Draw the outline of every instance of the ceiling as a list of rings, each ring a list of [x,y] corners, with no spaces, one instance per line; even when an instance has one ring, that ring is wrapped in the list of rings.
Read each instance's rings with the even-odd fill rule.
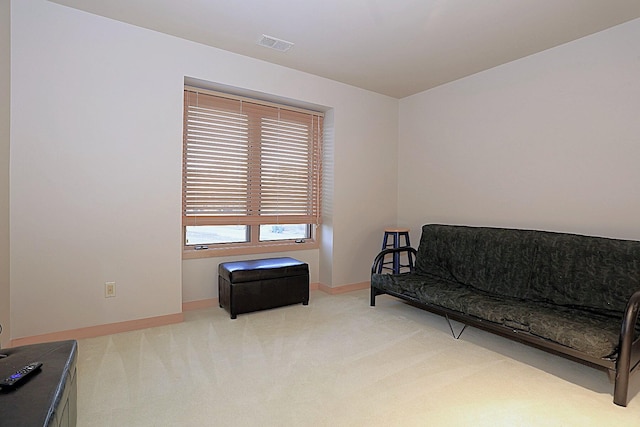
[[[550,48],[640,17],[640,0],[237,0],[49,0],[54,2],[99,15],[299,70],[397,98],[402,98],[437,86]],[[260,46],[256,43],[263,34],[293,42],[294,46],[286,53]]]

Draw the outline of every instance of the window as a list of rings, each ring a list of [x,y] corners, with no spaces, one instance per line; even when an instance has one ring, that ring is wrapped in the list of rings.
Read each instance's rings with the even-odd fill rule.
[[[314,112],[185,86],[184,97],[183,173],[183,231],[185,252],[204,249],[255,248],[282,250],[282,245],[310,243],[315,240],[316,226],[320,223],[321,177],[321,149],[323,122],[322,113]]]

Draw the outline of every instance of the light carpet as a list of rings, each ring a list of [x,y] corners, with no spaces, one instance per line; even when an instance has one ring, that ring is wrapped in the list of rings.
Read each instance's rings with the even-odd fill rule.
[[[79,340],[78,379],[78,426],[510,426],[640,426],[640,396],[634,396],[626,409],[612,404],[612,386],[606,373],[473,328],[467,328],[459,340],[454,339],[444,318],[415,308],[388,296],[378,297],[376,307],[369,307],[368,290],[333,295],[313,290],[309,306],[298,305],[241,315],[234,321],[219,307],[187,312],[183,323],[88,339]],[[632,395],[637,394],[640,378],[632,378]]]

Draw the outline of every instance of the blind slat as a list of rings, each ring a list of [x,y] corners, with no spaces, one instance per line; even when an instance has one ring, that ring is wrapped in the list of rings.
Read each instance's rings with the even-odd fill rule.
[[[271,104],[263,105],[256,101],[237,100],[185,88],[183,170],[183,225],[224,225],[301,224],[320,223],[322,115],[309,112],[294,111]]]

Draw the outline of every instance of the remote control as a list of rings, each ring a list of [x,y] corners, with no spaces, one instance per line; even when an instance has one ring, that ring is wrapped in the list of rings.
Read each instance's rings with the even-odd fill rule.
[[[6,388],[16,386],[20,382],[26,377],[35,372],[42,366],[42,362],[32,362],[16,372],[10,376],[0,381],[0,387]]]

